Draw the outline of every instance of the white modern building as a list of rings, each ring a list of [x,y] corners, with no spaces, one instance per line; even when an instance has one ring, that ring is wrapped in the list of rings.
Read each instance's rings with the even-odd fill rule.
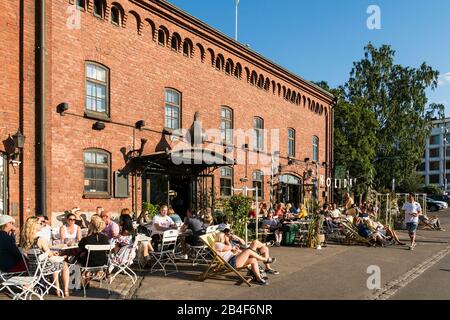
[[[425,177],[425,184],[428,185],[433,184],[437,185],[443,189],[445,184],[447,187],[447,192],[450,191],[449,186],[450,188],[450,118],[445,118],[447,119],[433,121],[433,128],[427,143],[422,164],[418,167],[418,172]]]

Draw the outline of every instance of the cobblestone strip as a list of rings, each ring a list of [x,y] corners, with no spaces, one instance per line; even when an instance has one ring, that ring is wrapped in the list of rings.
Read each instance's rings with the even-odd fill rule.
[[[377,290],[373,295],[368,298],[368,300],[387,300],[397,293],[400,289],[406,286],[422,274],[431,267],[437,263],[447,255],[450,251],[450,245],[448,247],[440,251],[433,256],[427,259],[397,279],[390,282],[384,286],[381,290]]]

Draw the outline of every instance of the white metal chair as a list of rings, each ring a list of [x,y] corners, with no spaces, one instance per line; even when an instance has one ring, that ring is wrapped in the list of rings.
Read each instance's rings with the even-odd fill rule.
[[[112,267],[117,270],[111,278],[111,284],[118,274],[123,273],[130,277],[134,285],[137,280],[137,276],[135,272],[130,268],[133,263],[135,258],[136,258],[139,245],[142,241],[141,238],[146,236],[137,235],[132,245],[123,246],[118,253],[111,259]]]
[[[52,288],[61,294],[61,297],[65,297],[63,291],[60,287],[56,286],[57,281],[59,281],[59,277],[61,273],[62,269],[53,270],[49,270],[48,267],[54,265],[54,263],[64,263],[64,257],[58,256],[51,257],[47,256],[45,260],[41,259],[42,251],[38,249],[31,249],[27,251],[28,265],[28,270],[32,273],[36,271],[38,272],[38,276],[39,286],[43,288],[44,292],[43,295],[47,295]],[[58,276],[54,277],[55,272]],[[52,280],[48,280],[49,277]]]
[[[86,297],[86,289],[88,282],[92,280],[96,280],[100,281],[100,286],[102,288],[103,280],[107,280],[108,295],[110,292],[110,281],[108,281],[109,273],[109,268],[111,264],[111,252],[115,245],[107,244],[109,245],[86,245],[85,247],[88,252],[87,254],[86,265],[80,267],[82,278],[81,285],[82,283],[84,297]],[[106,264],[99,266],[89,266],[89,260],[92,252],[99,252],[101,251],[106,252],[107,258]]]
[[[201,263],[209,264],[211,257],[210,251],[207,246],[203,244],[204,245],[191,245],[190,248],[191,255],[193,259],[192,265],[195,266]],[[215,226],[210,226],[206,228],[205,234],[215,233],[218,229],[219,225],[213,225]],[[201,241],[200,239],[199,237],[199,241]]]
[[[163,235],[162,240],[159,251],[149,253],[154,257],[156,261],[152,266],[150,273],[153,273],[157,271],[163,271],[166,276],[170,274],[178,272],[177,266],[175,262],[175,251],[177,243],[178,235],[179,234],[178,230],[166,230]],[[166,269],[166,265],[170,263],[175,267],[175,271],[167,273]],[[159,264],[160,268],[158,270],[157,267]]]
[[[23,300],[30,299],[34,296],[38,297],[41,300],[43,300],[44,295],[48,293],[49,288],[46,289],[48,282],[45,278],[42,266],[45,266],[48,260],[48,252],[42,253],[38,250],[33,250],[27,254],[37,255],[31,259],[36,259],[36,264],[33,272],[28,276],[14,276],[9,278],[1,283],[2,289],[7,288],[12,295],[14,300]],[[45,280],[45,284],[41,282]],[[13,290],[15,288],[16,292]],[[23,253],[22,256],[24,258]],[[4,277],[4,273],[2,277]]]

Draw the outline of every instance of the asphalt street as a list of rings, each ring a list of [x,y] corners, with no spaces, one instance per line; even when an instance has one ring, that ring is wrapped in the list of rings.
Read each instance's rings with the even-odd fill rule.
[[[321,250],[292,247],[271,248],[271,256],[277,257],[278,261],[273,267],[280,271],[280,275],[270,277],[270,286],[237,286],[234,281],[210,280],[201,283],[195,279],[203,271],[202,267],[194,267],[187,264],[181,266],[179,273],[165,277],[160,273],[146,275],[134,295],[134,299],[178,300],[182,299],[195,300],[229,300],[252,299],[264,300],[283,299],[293,300],[328,299],[348,300],[355,299],[450,299],[450,290],[447,289],[450,283],[450,254],[445,250],[450,250],[450,231],[419,231],[417,239],[418,245],[414,251],[409,251],[408,247],[396,246],[381,248],[373,248],[362,246],[329,245]],[[367,283],[374,267],[380,271],[380,288],[367,287]],[[445,229],[450,230],[450,210],[432,214],[440,217]],[[399,235],[406,243],[408,235],[401,231]]]

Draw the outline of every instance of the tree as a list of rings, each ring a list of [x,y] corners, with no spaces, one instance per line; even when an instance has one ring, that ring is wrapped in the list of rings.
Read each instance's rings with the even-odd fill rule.
[[[374,168],[373,164],[376,154],[376,148],[378,144],[376,133],[378,126],[377,120],[375,114],[363,106],[362,100],[353,103],[346,100],[344,88],[330,89],[327,83],[323,81],[316,84],[322,88],[331,92],[337,99],[337,103],[334,109],[334,144],[335,166],[344,166],[349,172],[350,178],[357,178],[357,184],[353,187],[353,191],[359,194],[365,193],[372,184]]]
[[[443,106],[432,104],[429,109],[426,109],[427,102],[426,91],[429,87],[436,89],[439,73],[424,63],[418,68],[404,67],[394,63],[395,51],[388,45],[384,45],[377,49],[371,43],[365,49],[365,57],[361,61],[355,62],[348,81],[344,87],[344,98],[363,118],[370,121],[367,128],[364,123],[355,141],[353,135],[344,138],[350,145],[358,145],[361,138],[374,139],[378,144],[373,165],[376,173],[374,177],[375,186],[379,189],[389,187],[393,178],[400,184],[413,172],[421,160],[430,128],[429,124],[433,115],[437,112],[442,114]],[[336,130],[347,134],[348,125],[345,121],[341,123],[336,123]],[[356,170],[369,170],[365,166]],[[376,124],[371,124],[374,116]],[[338,117],[339,107],[335,113]],[[336,138],[336,144],[340,141]],[[364,110],[357,111],[360,108]]]

